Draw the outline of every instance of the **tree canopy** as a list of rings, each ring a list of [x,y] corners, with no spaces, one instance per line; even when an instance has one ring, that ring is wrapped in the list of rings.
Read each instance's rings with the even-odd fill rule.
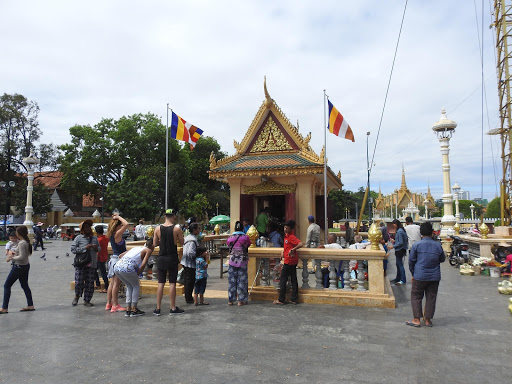
[[[3,94],[0,98],[0,178],[6,182],[15,181],[15,186],[13,190],[1,191],[3,201],[8,200],[20,210],[25,206],[26,198],[26,168],[22,161],[26,157],[32,152],[41,162],[35,171],[56,170],[58,149],[52,144],[44,144],[36,145],[41,136],[38,119],[39,107],[36,102],[28,100],[25,96],[17,94]],[[50,210],[50,195],[48,189],[34,181],[33,204],[34,213],[38,214],[45,213]],[[0,207],[1,211],[3,215],[3,207]]]
[[[103,187],[105,209],[110,211],[117,208],[123,215],[134,220],[141,218],[151,220],[158,214],[163,212],[165,204],[165,141],[166,137],[165,128],[156,115],[149,113],[122,117],[118,120],[110,119],[102,119],[97,125],[77,125],[70,128],[71,142],[60,147],[63,153],[59,160],[64,176],[62,182],[63,188],[74,193],[101,196]],[[220,150],[220,145],[212,137],[201,137],[192,151],[189,144],[169,139],[169,206],[177,208],[185,215],[213,214],[213,205],[217,202],[229,208],[229,196],[221,182],[208,179],[209,160],[210,152],[214,152],[218,159],[226,156]]]

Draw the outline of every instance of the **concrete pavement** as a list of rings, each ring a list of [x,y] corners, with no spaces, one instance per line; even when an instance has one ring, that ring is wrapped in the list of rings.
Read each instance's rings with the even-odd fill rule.
[[[306,304],[277,307],[265,302],[256,302],[244,307],[227,307],[225,299],[207,299],[212,305],[196,307],[185,304],[184,297],[178,298],[178,305],[187,311],[182,315],[168,316],[168,301],[164,297],[163,316],[155,317],[150,314],[155,306],[155,296],[144,294],[138,306],[148,314],[138,318],[125,318],[123,313],[111,313],[104,310],[106,294],[94,293],[95,308],[70,305],[74,294],[68,286],[74,275],[72,257],[66,258],[70,243],[58,240],[47,244],[46,261],[39,258],[43,251],[36,251],[31,257],[30,283],[37,311],[26,313],[17,312],[27,303],[19,283],[14,285],[8,314],[0,316],[0,383],[137,383],[141,382],[210,383],[466,383],[509,382],[511,378],[511,363],[512,317],[507,308],[508,296],[500,295],[497,290],[498,279],[482,276],[464,277],[446,262],[442,268],[442,276],[433,328],[412,328],[403,323],[411,318],[410,299],[410,274],[407,286],[393,287],[397,303],[396,309],[345,307]],[[219,280],[217,260],[211,267],[209,287],[226,287],[227,279]],[[10,265],[3,262],[0,266],[0,281],[4,282]],[[390,279],[394,277],[394,257],[390,255]]]

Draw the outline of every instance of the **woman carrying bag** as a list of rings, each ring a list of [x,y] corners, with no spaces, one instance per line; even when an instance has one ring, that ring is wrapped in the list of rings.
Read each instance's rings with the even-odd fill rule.
[[[226,242],[229,248],[228,286],[228,305],[232,306],[234,302],[238,297],[238,305],[241,306],[247,304],[248,300],[248,274],[247,270],[248,260],[248,248],[251,244],[250,239],[243,231],[243,227],[240,221],[237,221],[235,225],[235,232],[228,238]]]

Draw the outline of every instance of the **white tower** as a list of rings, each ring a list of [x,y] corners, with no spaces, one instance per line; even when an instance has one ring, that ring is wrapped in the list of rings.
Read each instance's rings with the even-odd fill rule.
[[[452,205],[453,199],[453,194],[451,193],[449,155],[449,142],[457,125],[455,122],[447,118],[445,109],[443,107],[441,114],[440,120],[433,125],[432,129],[437,135],[439,141],[442,156],[443,186],[443,193],[442,198],[444,206],[444,214],[441,221],[442,228],[441,231],[441,237],[445,237],[454,233],[453,227],[456,222],[456,218],[453,214],[453,209]]]

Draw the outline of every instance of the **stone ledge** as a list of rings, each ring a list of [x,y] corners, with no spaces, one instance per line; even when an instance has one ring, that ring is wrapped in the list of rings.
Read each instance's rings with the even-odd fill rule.
[[[157,281],[149,280],[140,280],[141,294],[156,294],[158,283]],[[184,286],[180,284],[176,284],[176,295],[179,296],[184,294]],[[164,287],[164,295],[169,295],[169,283],[166,283]],[[74,290],[75,284],[74,280],[70,284],[71,290]],[[101,282],[101,288],[103,288],[103,282]]]

